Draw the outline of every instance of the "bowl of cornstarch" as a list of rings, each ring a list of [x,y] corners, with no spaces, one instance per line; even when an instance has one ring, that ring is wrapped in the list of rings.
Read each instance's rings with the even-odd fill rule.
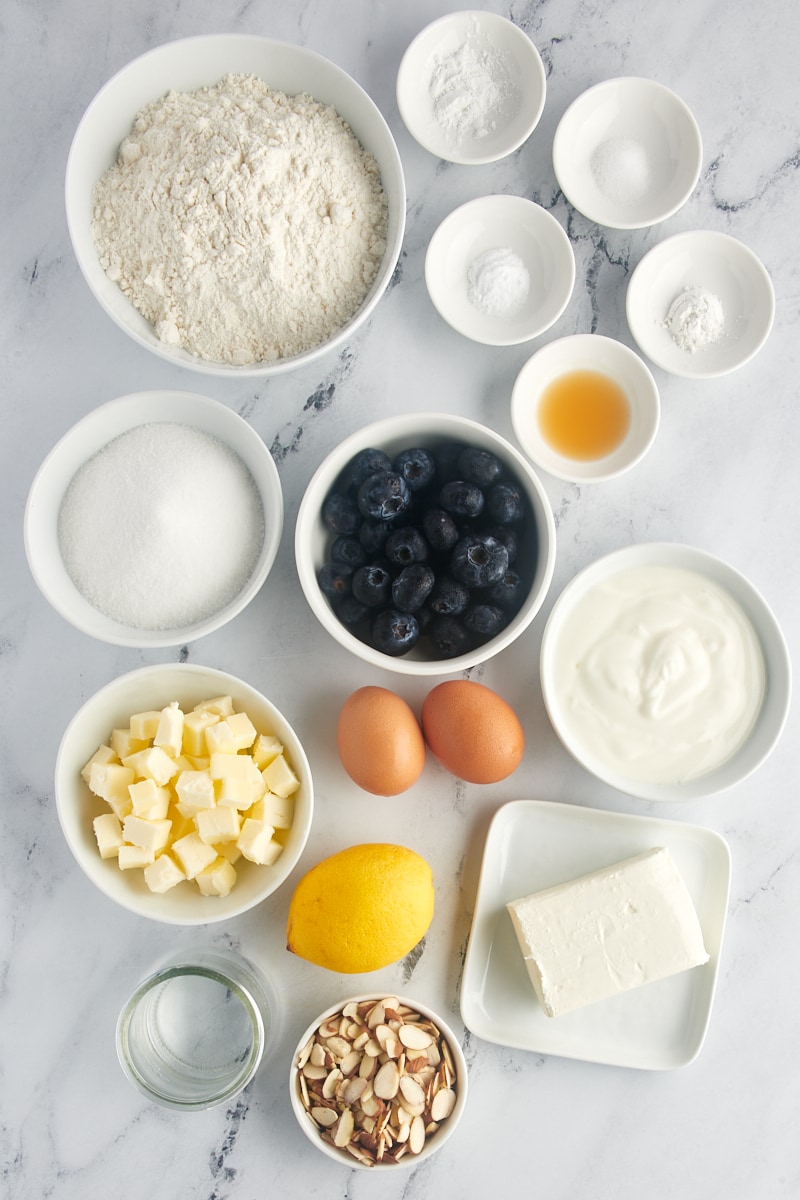
[[[338,66],[308,49],[262,37],[231,34],[193,37],[163,44],[134,60],[112,77],[89,105],[74,135],[66,170],[66,212],[73,249],[88,286],[107,314],[141,346],[176,364],[217,376],[268,376],[300,367],[346,343],[369,318],[390,282],[399,255],[405,224],[405,185],[400,157],[387,123],[368,94]]]
[[[541,119],[546,97],[546,75],[540,55],[528,36],[513,22],[497,14],[472,10],[447,14],[424,28],[413,40],[404,54],[397,76],[396,91],[399,111],[409,132],[423,148],[444,160],[464,165],[481,165],[504,158],[525,142]]]
[[[684,101],[663,84],[645,78],[621,77],[601,81],[580,95],[565,111],[556,129],[552,153],[555,174],[562,192],[576,210],[602,226],[619,229],[643,228],[661,222],[679,210],[695,188],[702,164],[702,142],[698,125]]]
[[[99,407],[73,426],[46,456],[31,485],[25,510],[24,539],[29,566],[39,589],[59,614],[81,631],[104,642],[125,646],[156,647],[179,645],[213,632],[239,614],[259,592],[275,560],[283,526],[283,501],[279,475],[268,449],[256,432],[232,410],[208,397],[183,391],[152,391],[124,396]]]

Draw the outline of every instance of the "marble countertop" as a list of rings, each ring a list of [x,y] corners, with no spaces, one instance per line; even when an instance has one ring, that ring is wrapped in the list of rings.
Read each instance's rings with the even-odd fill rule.
[[[793,653],[800,635],[798,341],[800,287],[797,188],[800,129],[796,79],[800,11],[794,1],[700,0],[519,0],[482,6],[510,17],[532,38],[546,65],[548,93],[543,119],[527,142],[508,159],[482,168],[446,165],[416,145],[399,118],[393,82],[406,45],[429,20],[456,7],[444,0],[217,3],[106,5],[32,0],[6,6],[0,51],[5,89],[2,198],[2,605],[0,620],[2,805],[0,809],[0,1180],[8,1200],[116,1195],[137,1200],[336,1196],[418,1199],[536,1191],[551,1200],[781,1199],[800,1192],[797,910],[800,905],[800,751],[796,707],[774,754],[748,781],[713,799],[670,808],[635,801],[598,783],[571,760],[550,728],[540,696],[538,652],[543,620],[575,571],[607,551],[646,539],[685,542],[712,551],[746,574],[772,605]],[[300,498],[319,461],[344,434],[385,413],[435,408],[473,416],[513,439],[508,406],[512,381],[531,352],[552,337],[594,331],[633,345],[623,311],[628,277],[647,250],[668,235],[692,228],[730,232],[756,252],[774,279],[778,311],[770,339],[751,364],[719,380],[690,382],[654,370],[663,403],[661,430],[645,462],[615,482],[579,487],[541,476],[557,520],[558,550],[554,581],[542,612],[516,646],[472,672],[520,712],[528,745],[523,765],[500,786],[463,785],[429,761],[418,785],[397,800],[378,802],[350,785],[335,755],[335,715],[346,693],[365,683],[384,684],[419,706],[427,685],[363,666],[333,644],[299,597],[291,534]],[[397,140],[409,187],[407,229],[396,281],[369,321],[342,351],[272,381],[211,379],[168,365],[129,340],[94,303],[72,253],[63,208],[63,178],[70,141],[86,105],[114,71],[148,48],[183,35],[228,31],[267,35],[318,50],[352,74],[380,106]],[[84,699],[120,672],[180,657],[239,674],[271,697],[303,737],[315,778],[317,813],[298,872],[350,841],[412,839],[434,868],[438,909],[421,955],[366,977],[337,977],[287,954],[283,944],[291,882],[243,918],[188,931],[136,918],[97,893],[78,868],[59,829],[53,797],[53,762],[62,731]],[[705,1045],[692,1065],[666,1073],[611,1067],[505,1048],[466,1032],[459,1016],[459,990],[486,833],[499,806],[518,799],[558,801],[703,825],[725,836],[734,868],[719,980]],[[33,473],[58,437],[92,408],[126,392],[165,386],[207,392],[245,417],[271,447],[287,502],[285,531],[274,570],[253,604],[226,629],[173,652],[122,650],[82,636],[52,611],[33,583],[22,550],[22,513]],[[291,1048],[309,1019],[342,996],[375,988],[415,995],[442,1013],[460,1033],[469,1066],[471,1095],[462,1124],[442,1152],[414,1170],[373,1176],[338,1167],[313,1150],[294,1123],[285,1086]],[[150,1105],[127,1083],[116,1061],[113,1026],[127,992],[168,951],[208,943],[237,945],[264,967],[285,1001],[280,1044],[235,1104],[184,1117]],[[550,160],[554,130],[567,105],[589,85],[625,73],[667,83],[690,105],[702,131],[705,158],[697,187],[685,206],[663,225],[630,233],[600,228],[573,211],[559,192]],[[422,274],[426,246],[437,225],[457,204],[492,191],[524,194],[550,210],[570,235],[577,262],[577,284],[567,311],[546,335],[525,346],[494,349],[466,341],[442,322],[429,303]]]

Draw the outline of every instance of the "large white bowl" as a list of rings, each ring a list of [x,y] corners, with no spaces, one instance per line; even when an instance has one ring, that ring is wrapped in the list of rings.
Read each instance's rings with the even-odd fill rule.
[[[702,163],[702,141],[697,123],[684,101],[668,88],[654,80],[622,76],[598,83],[579,96],[562,115],[554,138],[552,156],[556,178],[567,200],[583,215],[601,225],[618,229],[642,228],[663,221],[680,209],[696,186]],[[595,154],[611,160],[597,173]],[[623,178],[626,168],[631,178]]]
[[[179,645],[210,633],[237,616],[252,600],[265,582],[276,556],[283,528],[283,497],[278,471],[267,447],[252,427],[228,407],[206,396],[188,392],[167,390],[135,393],[101,405],[73,426],[50,451],[38,470],[29,491],[24,518],[24,542],[30,569],[40,590],[56,611],[80,631],[107,643],[145,648]],[[204,620],[185,627],[160,630],[139,629],[118,622],[94,607],[80,592],[67,571],[59,548],[58,531],[59,512],[67,488],[78,469],[112,440],[136,427],[157,421],[191,426],[216,438],[236,453],[250,472],[263,502],[264,540],[249,580],[230,603]]]
[[[319,54],[305,48],[260,36],[226,34],[196,36],[163,44],[133,60],[106,83],[88,107],[74,136],[67,164],[65,199],[70,238],[81,270],[93,294],[111,318],[138,343],[172,363],[209,374],[234,377],[275,375],[307,364],[347,342],[369,317],[388,286],[399,256],[405,225],[405,186],[402,165],[391,131],[373,100],[346,72]],[[380,269],[360,308],[347,325],[321,345],[288,359],[240,366],[210,362],[160,341],[150,325],[103,270],[97,255],[91,229],[93,186],[115,161],[121,143],[140,109],[171,91],[187,91],[214,85],[228,73],[253,74],[285,94],[309,93],[319,101],[333,106],[379,165],[388,204],[388,230],[386,247]]]
[[[468,1082],[467,1064],[460,1044],[453,1031],[441,1017],[426,1005],[403,996],[392,996],[391,998],[435,1023],[446,1042],[454,1064],[456,1076],[456,1098],[453,1110],[434,1132],[429,1134],[421,1151],[416,1154],[408,1152],[398,1162],[388,1161],[371,1164],[353,1156],[348,1150],[336,1146],[322,1137],[319,1129],[309,1116],[300,1094],[298,1059],[309,1040],[326,1020],[338,1013],[347,1005],[365,1002],[379,1002],[387,998],[387,992],[373,992],[350,997],[328,1008],[311,1023],[301,1037],[292,1058],[289,1079],[290,1100],[299,1125],[308,1140],[330,1159],[344,1166],[378,1173],[417,1166],[441,1148],[453,1134],[464,1112],[467,1100]]]
[[[745,780],[765,761],[779,740],[787,718],[791,694],[791,664],[786,643],[774,614],[758,591],[742,574],[720,559],[698,548],[674,543],[648,543],[629,546],[598,559],[576,575],[559,596],[549,616],[542,638],[540,669],[544,703],[555,732],[571,755],[597,778],[620,791],[648,801],[698,800],[718,793]],[[732,756],[705,774],[679,783],[652,783],[630,778],[601,761],[577,734],[560,691],[556,663],[565,625],[576,606],[593,587],[626,569],[649,566],[666,566],[697,572],[722,589],[739,605],[754,630],[762,652],[766,678],[764,698],[751,732]]]
[[[370,665],[408,675],[431,676],[461,672],[489,659],[513,643],[531,623],[543,603],[553,575],[556,550],[555,525],[552,510],[540,480],[522,454],[497,433],[470,419],[442,413],[414,413],[381,420],[350,435],[327,456],[310,480],[298,512],[295,531],[295,556],[301,586],[314,615],[338,643]],[[530,589],[521,609],[498,635],[467,653],[448,659],[432,659],[419,644],[403,657],[393,657],[373,649],[341,624],[319,586],[316,574],[326,561],[326,552],[332,539],[321,518],[322,504],[344,467],[360,450],[372,447],[386,450],[391,456],[408,447],[428,448],[455,442],[462,442],[492,451],[523,486],[535,527],[536,556]],[[520,553],[533,552],[533,531],[529,529]]]
[[[313,784],[306,753],[292,726],[272,702],[246,682],[225,672],[199,665],[174,663],[146,667],[118,677],[90,697],[74,716],[63,735],[57,755],[55,771],[55,796],[59,819],[70,850],[89,880],[108,898],[140,916],[175,925],[199,925],[227,919],[249,910],[274,892],[290,874],[305,847],[313,816]],[[140,870],[120,871],[115,859],[101,859],[91,825],[94,817],[110,809],[90,792],[79,772],[99,746],[107,742],[113,728],[126,728],[131,714],[160,709],[175,700],[186,709],[218,695],[231,695],[237,710],[246,712],[259,732],[277,734],[302,784],[295,794],[294,818],[282,853],[273,866],[261,866],[241,858],[236,865],[238,880],[227,897],[204,897],[193,884],[184,882],[162,895],[149,891]]]

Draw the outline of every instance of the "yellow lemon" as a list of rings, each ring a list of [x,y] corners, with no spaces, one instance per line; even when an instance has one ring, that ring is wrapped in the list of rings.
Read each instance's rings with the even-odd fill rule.
[[[354,845],[318,863],[298,882],[290,903],[287,930],[287,948],[301,958],[338,973],[352,974],[373,971],[397,961],[413,949],[427,931],[434,913],[434,892],[431,868],[425,860],[404,846],[381,843]]]

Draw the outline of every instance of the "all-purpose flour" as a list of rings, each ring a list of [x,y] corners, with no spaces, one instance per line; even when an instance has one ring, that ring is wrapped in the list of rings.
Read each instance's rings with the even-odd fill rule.
[[[334,109],[306,95],[287,97],[253,76],[229,75],[214,86],[189,93],[172,92],[140,111],[116,161],[97,184],[94,192],[93,232],[102,266],[164,341],[209,360],[239,365],[293,356],[326,341],[354,316],[375,279],[386,247],[387,205],[378,167]]]

